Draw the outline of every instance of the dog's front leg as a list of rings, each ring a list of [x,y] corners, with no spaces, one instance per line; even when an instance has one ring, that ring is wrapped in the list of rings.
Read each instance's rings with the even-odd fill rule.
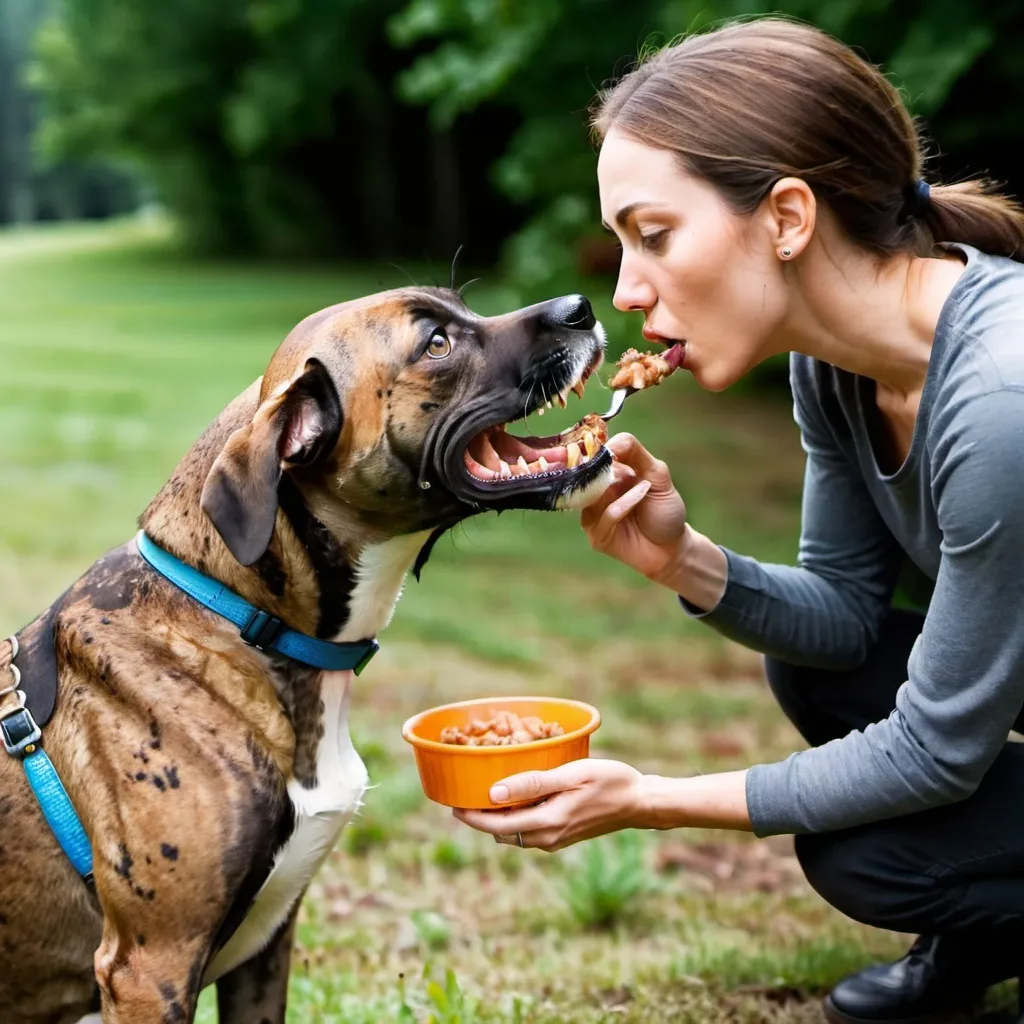
[[[297,912],[297,907],[264,949],[217,981],[219,1024],[250,1024],[255,1021],[265,1024],[284,1024],[285,1020],[289,975]]]
[[[210,951],[208,938],[171,940],[158,934],[131,936],[121,933],[108,916],[105,923],[103,940],[95,955],[95,974],[101,992],[102,1024],[193,1024],[201,979]]]

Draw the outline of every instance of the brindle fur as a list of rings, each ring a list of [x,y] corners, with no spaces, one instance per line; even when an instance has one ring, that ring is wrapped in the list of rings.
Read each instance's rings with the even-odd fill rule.
[[[99,559],[50,611],[20,633],[25,688],[55,654],[60,698],[43,740],[93,843],[95,891],[75,873],[46,825],[18,762],[0,753],[0,1020],[7,1024],[71,1024],[102,1007],[103,1024],[177,1024],[192,1021],[206,966],[241,921],[292,825],[286,780],[315,786],[317,744],[323,730],[319,672],[247,647],[233,625],[202,608],[146,565],[132,541]],[[407,289],[333,307],[303,320],[284,340],[262,378],[231,403],[195,444],[139,521],[156,542],[301,631],[335,639],[348,619],[355,567],[365,546],[416,531],[443,529],[479,509],[440,486],[420,488],[425,438],[444,410],[494,387],[495,364],[528,345],[535,309],[487,321],[475,317],[447,290]],[[221,1024],[283,1024],[295,911],[265,950],[218,981]],[[445,323],[464,351],[448,361],[412,360],[423,345],[424,318]],[[269,516],[270,538],[261,543],[259,516]],[[0,688],[7,684],[6,659],[0,661]],[[321,432],[311,438],[301,431],[311,421]]]

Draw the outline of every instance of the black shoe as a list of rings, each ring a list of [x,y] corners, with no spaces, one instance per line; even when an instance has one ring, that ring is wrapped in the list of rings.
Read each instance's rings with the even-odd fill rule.
[[[971,1020],[989,982],[979,981],[974,973],[957,970],[957,960],[939,937],[921,937],[902,959],[893,963],[872,966],[839,982],[824,1001],[824,1013],[830,1024],[960,1024]]]

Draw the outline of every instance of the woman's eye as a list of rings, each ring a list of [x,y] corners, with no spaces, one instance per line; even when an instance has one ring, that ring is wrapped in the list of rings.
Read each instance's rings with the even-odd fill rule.
[[[663,229],[645,234],[641,234],[640,239],[641,249],[646,252],[659,252],[664,248],[664,244],[668,233],[667,229]]]
[[[452,343],[448,336],[442,331],[438,330],[433,335],[428,343],[427,352],[428,356],[435,359],[443,359],[450,355],[452,351]]]

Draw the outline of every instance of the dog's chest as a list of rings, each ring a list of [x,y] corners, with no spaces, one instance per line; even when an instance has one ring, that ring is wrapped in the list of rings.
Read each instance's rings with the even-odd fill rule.
[[[325,672],[321,684],[323,735],[316,749],[314,784],[293,778],[288,781],[288,793],[296,817],[293,832],[275,858],[272,869],[241,925],[211,962],[203,983],[213,982],[263,949],[287,918],[358,807],[369,779],[365,767],[351,742],[347,718],[352,672]],[[387,625],[399,597],[406,574],[430,532],[403,536],[364,550],[357,566],[357,581],[350,597],[349,616],[336,641],[354,641],[377,635]]]
[[[260,951],[285,921],[358,807],[368,781],[367,770],[351,742],[348,725],[348,701],[352,672],[328,672],[323,675],[322,689],[324,734],[318,748],[316,762],[316,784],[308,788],[293,778],[288,782],[288,794],[294,809],[295,823],[292,833],[275,857],[271,871],[243,921],[226,945],[215,955],[203,983],[211,983]]]

